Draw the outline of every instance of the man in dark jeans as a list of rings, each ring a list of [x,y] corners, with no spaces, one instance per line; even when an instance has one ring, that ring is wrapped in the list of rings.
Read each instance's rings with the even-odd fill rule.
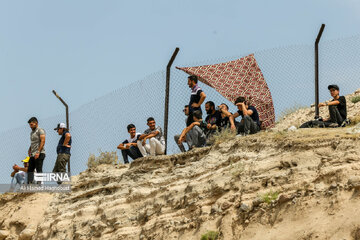
[[[44,149],[45,141],[45,132],[42,128],[38,127],[38,121],[36,117],[33,117],[29,119],[28,123],[30,127],[32,130],[30,134],[30,138],[31,144],[28,151],[28,155],[30,156],[28,171],[28,183],[33,183],[34,175],[35,168],[37,173],[42,173],[42,170],[43,162],[45,158],[45,147]]]
[[[301,125],[300,128],[306,128],[319,127],[323,128],[330,127],[337,127],[341,126],[346,119],[347,115],[346,100],[344,96],[339,96],[339,88],[337,85],[333,84],[328,86],[328,90],[330,91],[330,95],[334,98],[329,102],[319,103],[319,108],[321,107],[328,106],[329,110],[330,118],[323,120],[315,120],[307,122]]]
[[[134,160],[138,158],[143,157],[138,147],[137,146],[137,140],[138,142],[140,135],[141,137],[141,133],[136,133],[136,128],[134,124],[129,124],[127,127],[127,129],[130,135],[130,137],[131,138],[127,139],[120,144],[119,144],[117,148],[121,150],[123,158],[125,164],[127,164],[129,163],[128,156],[129,156]]]
[[[193,112],[197,110],[201,112],[202,114],[201,105],[204,101],[206,97],[206,95],[198,85],[198,80],[197,76],[193,75],[192,75],[188,77],[188,85],[190,89],[191,87],[191,95],[189,105],[189,115],[187,125],[190,125],[193,121]]]
[[[55,173],[65,173],[66,171],[66,166],[70,160],[70,155],[71,157],[70,151],[71,149],[72,139],[71,135],[67,129],[65,123],[59,123],[55,129],[61,137],[58,143],[57,150],[57,157],[53,171]],[[58,181],[58,185],[59,184],[63,183],[60,181]]]
[[[243,117],[242,118],[241,122],[238,124],[237,131],[238,134],[248,135],[249,134],[254,134],[260,131],[260,124],[259,115],[255,107],[250,105],[249,104],[245,99],[244,97],[238,97],[235,101],[235,105],[237,106],[238,110],[238,111],[230,116],[231,129],[236,131],[235,119],[239,116]]]
[[[207,125],[202,119],[202,114],[199,110],[195,110],[193,114],[193,123],[192,123],[182,131],[178,141],[178,145],[182,145],[182,142],[186,141],[189,147],[189,151],[195,147],[202,147],[206,145],[206,137]]]

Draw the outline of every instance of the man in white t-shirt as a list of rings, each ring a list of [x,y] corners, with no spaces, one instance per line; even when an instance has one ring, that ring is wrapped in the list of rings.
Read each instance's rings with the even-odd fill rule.
[[[165,141],[162,130],[160,126],[156,126],[156,123],[153,117],[149,117],[147,120],[147,124],[149,127],[139,138],[137,145],[140,151],[144,157],[149,155],[150,154],[151,156],[160,155],[164,154],[165,150]],[[146,144],[147,139],[149,140],[149,144]]]
[[[119,144],[117,148],[121,150],[123,158],[125,164],[127,164],[129,163],[128,156],[129,156],[134,160],[138,158],[142,157],[142,155],[137,146],[137,140],[138,142],[140,135],[141,137],[141,133],[136,133],[136,128],[134,124],[129,124],[127,127],[127,129],[130,135],[130,138],[126,139],[120,144]]]

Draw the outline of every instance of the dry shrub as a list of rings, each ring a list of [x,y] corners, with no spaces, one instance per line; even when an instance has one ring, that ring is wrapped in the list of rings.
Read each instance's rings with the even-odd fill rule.
[[[234,139],[236,135],[236,132],[231,130],[230,128],[225,128],[227,129],[224,129],[220,132],[218,132],[212,135],[209,140],[210,143],[213,144],[217,145],[223,143],[223,142],[227,142]]]
[[[88,168],[92,168],[97,166],[101,164],[107,164],[114,165],[118,164],[118,157],[116,152],[102,152],[100,149],[99,151],[100,155],[97,157],[96,158],[95,154],[90,154],[89,159],[88,157],[88,162],[87,164]]]
[[[201,240],[217,240],[219,237],[219,232],[213,231],[208,231],[208,232],[204,234],[201,236]]]
[[[360,96],[356,96],[352,98],[351,101],[351,102],[355,104],[356,103],[360,101]]]

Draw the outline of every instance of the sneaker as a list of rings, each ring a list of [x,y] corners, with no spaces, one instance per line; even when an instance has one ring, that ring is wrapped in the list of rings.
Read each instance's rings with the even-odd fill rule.
[[[338,123],[332,123],[327,126],[331,128],[335,128],[339,127],[339,124]]]

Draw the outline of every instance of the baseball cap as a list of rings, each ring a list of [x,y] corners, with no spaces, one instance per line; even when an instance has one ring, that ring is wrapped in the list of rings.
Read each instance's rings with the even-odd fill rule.
[[[329,89],[333,88],[337,90],[339,90],[339,89],[338,85],[333,84],[328,86],[328,90],[331,90]]]
[[[61,128],[66,128],[66,127],[65,123],[59,123],[55,129],[54,127],[54,130],[63,129]]]
[[[23,160],[21,160],[25,163],[29,162],[30,157],[27,157]]]

